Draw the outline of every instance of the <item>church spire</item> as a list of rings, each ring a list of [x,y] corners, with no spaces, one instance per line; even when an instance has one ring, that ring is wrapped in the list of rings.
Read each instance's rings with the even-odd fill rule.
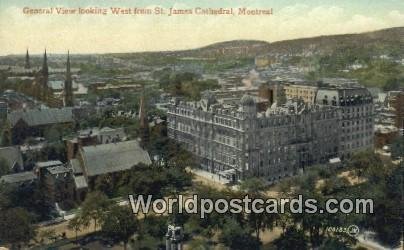
[[[49,72],[47,60],[47,53],[45,48],[43,63],[42,70],[42,77],[43,81],[42,83],[44,87],[47,87],[48,82]]]
[[[42,70],[44,71],[48,71],[47,56],[47,52],[45,47],[44,57],[43,59],[43,63]]]
[[[69,50],[68,51],[67,59],[66,74],[66,79],[71,79],[70,63],[70,59]]]
[[[25,69],[30,69],[31,68],[30,63],[30,61],[28,49],[26,51],[25,63],[25,67],[24,65]]]
[[[145,108],[144,89],[140,100],[139,114],[140,126],[141,145],[144,149],[146,147],[149,141],[149,125]]]
[[[70,107],[74,106],[73,95],[73,86],[71,74],[70,63],[70,58],[69,51],[68,51],[66,67],[66,72],[64,88],[64,104],[66,107]]]

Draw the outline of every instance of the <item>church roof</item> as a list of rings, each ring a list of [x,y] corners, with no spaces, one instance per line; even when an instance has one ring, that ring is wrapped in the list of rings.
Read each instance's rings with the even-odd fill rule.
[[[83,158],[84,168],[88,176],[94,176],[109,173],[127,170],[140,163],[150,165],[151,161],[148,153],[140,147],[138,141],[134,140],[130,141],[126,141],[122,142],[90,146],[83,147],[81,153]]]
[[[23,120],[29,126],[35,126],[55,124],[64,123],[69,123],[74,122],[73,112],[73,108],[69,108],[60,108],[38,109],[33,109],[25,111],[16,111],[12,112],[8,115],[8,119],[12,126],[14,127],[19,120]]]

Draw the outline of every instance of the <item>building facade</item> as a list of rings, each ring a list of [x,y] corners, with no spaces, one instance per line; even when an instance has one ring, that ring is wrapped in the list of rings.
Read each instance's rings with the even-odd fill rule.
[[[281,106],[273,105],[264,112],[258,111],[256,101],[252,96],[246,95],[242,97],[238,105],[231,105],[219,104],[210,92],[205,92],[202,99],[198,102],[186,102],[176,99],[170,104],[168,112],[168,136],[180,143],[198,158],[202,168],[210,172],[216,173],[235,181],[252,176],[262,177],[272,182],[287,176],[295,175],[308,166],[319,163],[325,163],[330,159],[338,156],[340,126],[335,126],[341,118],[340,108],[320,105],[310,105],[303,102],[289,102]],[[338,138],[332,140],[328,138]]]
[[[318,89],[318,87],[316,86],[307,85],[295,84],[285,84],[284,87],[285,94],[287,99],[292,99],[296,98],[297,99],[301,99],[307,103],[314,103]]]
[[[340,156],[343,158],[349,156],[354,152],[374,148],[374,122],[373,99],[370,93],[366,88],[358,86],[328,86],[319,89],[316,96],[316,103],[319,105],[324,105],[338,107],[341,109],[341,119],[338,124],[341,128],[341,133],[339,137],[340,145]]]

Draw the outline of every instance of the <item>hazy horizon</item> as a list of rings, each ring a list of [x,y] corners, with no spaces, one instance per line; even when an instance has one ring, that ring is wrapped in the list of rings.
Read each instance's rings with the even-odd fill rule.
[[[204,45],[197,47],[187,49],[167,50],[158,50],[136,51],[109,52],[107,50],[106,52],[86,53],[87,52],[79,53],[75,53],[70,50],[70,55],[93,55],[114,54],[137,53],[147,53],[170,52],[176,52],[190,50],[194,50],[217,44],[235,41],[251,41],[273,43],[287,41],[303,39],[307,39],[319,37],[324,36],[330,36],[347,35],[360,34],[385,30],[397,28],[404,28],[404,26],[397,26],[393,27],[381,29],[365,31],[364,32],[352,33],[336,34],[324,35],[305,37],[301,37],[290,39],[275,41],[270,42],[270,41],[259,40],[247,39],[227,40],[223,41],[219,41]],[[1,56],[26,56],[26,50],[28,49],[30,56],[43,56],[45,47],[42,52],[38,53],[31,53],[28,47],[21,53],[10,54],[0,55]],[[47,55],[67,55],[67,49],[65,53],[61,52],[57,52],[53,53],[47,49]]]
[[[142,52],[175,51],[193,49],[224,41],[241,40],[255,40],[271,42],[328,35],[351,34],[404,26],[404,1],[397,0],[375,1],[358,0],[356,1],[342,0],[335,2],[328,0],[312,0],[304,1],[288,0],[282,1],[266,0],[236,0],[228,1],[204,0],[200,1],[190,0],[155,0],[151,2],[144,0],[82,0],[78,1],[52,0],[21,1],[3,0],[0,4],[0,55],[13,55],[24,54],[28,47],[31,54],[42,54],[45,47],[52,54],[64,54],[69,48],[73,54],[131,53]],[[209,16],[187,15],[174,16],[138,15],[27,15],[22,13],[22,8],[64,7],[68,8],[85,7],[107,8],[112,7],[124,7],[153,8],[158,6],[164,8],[174,7],[180,9],[200,7],[205,8],[232,8],[246,7],[253,9],[273,8],[273,16]]]

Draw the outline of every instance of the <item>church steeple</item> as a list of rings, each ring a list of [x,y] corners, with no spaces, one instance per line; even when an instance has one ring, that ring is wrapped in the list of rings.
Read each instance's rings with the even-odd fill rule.
[[[48,82],[49,72],[47,60],[47,53],[45,48],[43,63],[42,68],[41,74],[42,72],[42,84],[45,88],[46,87],[48,86]]]
[[[25,64],[24,68],[26,69],[30,69],[31,68],[30,63],[30,61],[28,49],[27,48],[25,60]]]
[[[144,149],[146,147],[149,141],[149,125],[147,117],[147,112],[146,114],[145,105],[144,94],[143,92],[141,98],[140,102],[139,113],[140,127],[141,145]]]
[[[74,106],[73,95],[73,86],[71,74],[70,63],[70,58],[69,51],[68,51],[66,68],[66,72],[64,88],[64,104],[66,107],[70,107]]]
[[[69,49],[68,51],[67,58],[66,73],[66,79],[71,79],[70,64],[70,60]]]

